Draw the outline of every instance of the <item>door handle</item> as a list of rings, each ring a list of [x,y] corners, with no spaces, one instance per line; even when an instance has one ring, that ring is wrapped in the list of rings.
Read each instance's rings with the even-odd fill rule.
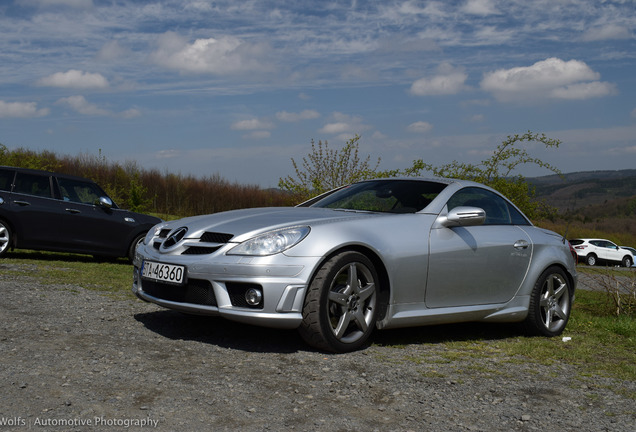
[[[512,246],[516,249],[524,249],[528,248],[529,244],[527,241],[523,240],[519,240]]]
[[[64,210],[70,213],[76,214],[81,212],[82,211],[75,209],[71,208],[67,208]]]
[[[14,203],[21,206],[26,206],[30,205],[30,203],[25,201],[21,201],[15,200]]]

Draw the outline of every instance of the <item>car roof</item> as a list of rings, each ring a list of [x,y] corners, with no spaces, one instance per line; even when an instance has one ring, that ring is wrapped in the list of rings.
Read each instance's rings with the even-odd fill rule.
[[[87,182],[96,183],[91,179],[72,175],[49,171],[36,169],[18,167],[6,166],[0,166],[0,169],[14,170],[20,172],[34,174],[46,175],[50,176],[54,176],[62,178],[75,180],[79,180]]]

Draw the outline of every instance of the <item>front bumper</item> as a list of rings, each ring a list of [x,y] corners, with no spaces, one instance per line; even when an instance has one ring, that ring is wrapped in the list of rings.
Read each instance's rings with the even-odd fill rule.
[[[290,257],[280,254],[270,257],[247,257],[229,256],[219,253],[207,257],[177,256],[162,254],[141,244],[138,249],[133,264],[133,280],[132,291],[140,299],[168,308],[192,314],[218,316],[232,320],[256,325],[280,328],[297,328],[302,320],[302,308],[311,273],[317,262],[318,258]],[[186,283],[182,285],[171,285],[141,278],[141,267],[144,260],[186,266]],[[257,289],[263,294],[260,305],[249,305],[245,300],[245,292],[250,289]]]

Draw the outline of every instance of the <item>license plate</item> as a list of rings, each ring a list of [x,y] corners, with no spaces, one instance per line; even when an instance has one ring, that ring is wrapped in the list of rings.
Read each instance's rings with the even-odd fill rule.
[[[185,276],[186,270],[185,266],[167,264],[150,261],[144,261],[142,265],[142,277],[144,278],[162,282],[174,284],[183,284],[185,280]]]

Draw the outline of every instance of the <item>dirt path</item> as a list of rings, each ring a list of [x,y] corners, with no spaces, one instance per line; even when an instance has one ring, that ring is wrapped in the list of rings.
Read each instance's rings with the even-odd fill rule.
[[[511,336],[507,327],[474,325],[433,327],[377,333],[373,347],[346,355],[330,355],[308,350],[294,331],[271,330],[239,325],[224,320],[187,316],[135,300],[116,300],[74,286],[46,286],[25,277],[3,278],[0,282],[0,430],[81,431],[109,430],[216,431],[234,430],[255,431],[410,431],[433,430],[456,431],[529,431],[540,430],[633,432],[636,421],[635,402],[623,395],[636,393],[636,383],[581,376],[573,366],[562,364],[546,366],[507,359],[496,352],[497,339]],[[456,355],[451,345],[437,342],[451,339],[475,340],[475,354]]]

